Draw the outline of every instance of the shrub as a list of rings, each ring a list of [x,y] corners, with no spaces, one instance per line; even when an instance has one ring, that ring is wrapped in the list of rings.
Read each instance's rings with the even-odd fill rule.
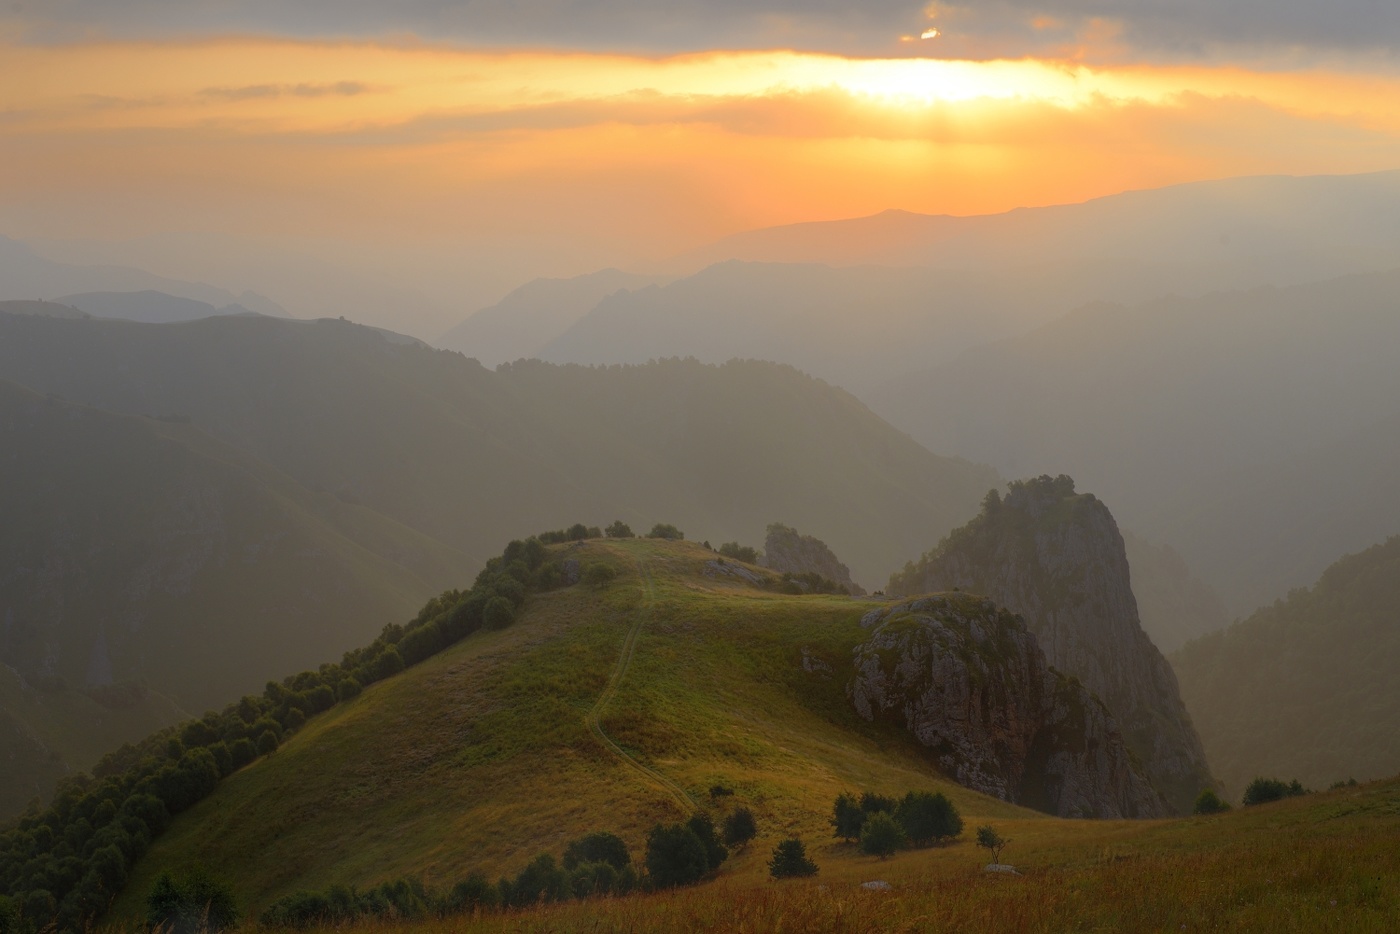
[[[616,520],[605,529],[605,534],[607,538],[614,539],[634,538],[634,534],[631,528],[620,520]]]
[[[853,794],[844,792],[836,798],[831,822],[835,830],[835,836],[840,837],[849,842],[858,840],[867,815]]]
[[[1196,799],[1194,804],[1193,813],[1199,815],[1211,815],[1230,810],[1229,803],[1220,798],[1213,789],[1204,789]]]
[[[479,909],[491,908],[497,906],[498,894],[497,889],[481,873],[474,873],[455,885],[445,900],[444,907],[451,913],[464,914]]]
[[[860,845],[863,852],[885,859],[905,844],[905,835],[901,827],[889,813],[884,811],[878,811],[869,816],[866,820],[860,836]]]
[[[231,887],[197,868],[179,880],[167,871],[158,876],[147,898],[147,927],[175,934],[202,934],[220,931],[233,927],[239,917]]]
[[[684,540],[684,533],[675,526],[670,524],[656,523],[648,534],[647,538],[673,540]]]
[[[993,863],[1000,864],[1000,854],[1003,848],[1010,844],[1010,840],[1002,838],[992,826],[985,825],[977,828],[976,835],[977,846],[988,850],[992,853]]]
[[[681,824],[662,825],[658,823],[649,834],[647,844],[646,865],[652,884],[659,889],[693,884],[701,879],[709,869],[709,858],[704,844],[689,827]]]
[[[556,864],[553,857],[542,853],[529,863],[509,884],[509,899],[507,903],[510,907],[526,907],[545,902],[565,900],[571,896],[569,875]]]
[[[714,871],[728,858],[728,852],[725,846],[720,840],[713,821],[708,814],[697,812],[687,821],[687,826],[705,846],[708,868]]]
[[[798,877],[809,877],[818,873],[818,867],[806,856],[804,844],[797,838],[789,838],[779,843],[775,848],[769,863],[770,875],[775,879]]]
[[[900,803],[895,813],[896,819],[907,836],[917,846],[923,846],[946,839],[956,838],[962,832],[963,822],[955,807],[943,793],[909,792]]]
[[[726,817],[723,827],[724,843],[732,848],[744,848],[756,835],[757,828],[755,818],[748,807],[740,807]]]
[[[483,622],[487,629],[503,629],[509,626],[514,620],[514,608],[512,604],[507,598],[500,596],[495,596],[488,601],[483,611]]]
[[[1249,806],[1277,801],[1289,797],[1301,796],[1310,793],[1297,780],[1287,783],[1274,779],[1256,778],[1247,788],[1243,797],[1243,805]]]
[[[606,588],[617,576],[616,570],[609,565],[601,563],[595,563],[589,565],[582,575],[582,582],[589,587],[600,590]]]
[[[571,870],[583,863],[607,863],[620,872],[632,862],[624,841],[614,833],[603,831],[591,833],[568,844],[564,852],[562,861],[565,868]]]
[[[729,542],[721,545],[718,552],[721,556],[751,564],[758,564],[760,556],[755,548],[748,546],[743,546],[736,542]]]

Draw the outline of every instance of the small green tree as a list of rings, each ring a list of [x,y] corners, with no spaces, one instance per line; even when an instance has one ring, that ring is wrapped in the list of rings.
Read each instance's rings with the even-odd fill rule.
[[[606,589],[617,576],[615,569],[609,565],[601,563],[595,563],[589,565],[582,575],[582,581],[585,585],[598,590]]]
[[[677,540],[683,540],[685,536],[683,532],[673,525],[662,523],[657,523],[653,527],[647,537],[656,539]]]
[[[834,803],[832,822],[836,836],[852,842],[860,838],[866,815],[855,796],[850,793],[841,793]]]
[[[807,857],[804,844],[797,838],[789,838],[779,843],[775,848],[769,863],[770,875],[775,879],[799,877],[809,877],[818,873],[818,866]]]
[[[889,812],[879,811],[867,817],[860,836],[860,845],[863,852],[884,859],[896,852],[906,842],[905,833]]]
[[[989,850],[992,854],[993,864],[1000,864],[1000,854],[1003,848],[1013,842],[1008,839],[1003,839],[991,825],[985,825],[977,828],[976,835],[977,846]]]
[[[709,869],[709,859],[704,844],[691,829],[681,824],[662,825],[658,824],[650,832],[647,842],[646,865],[652,884],[658,888],[669,888],[693,884],[701,879]]]
[[[1219,797],[1213,789],[1208,788],[1203,790],[1196,799],[1194,804],[1193,813],[1199,815],[1211,815],[1220,813],[1230,810],[1230,804]]]
[[[726,817],[724,824],[724,843],[732,848],[741,849],[747,845],[756,835],[757,828],[755,819],[750,809],[746,807],[740,807]]]
[[[633,538],[634,534],[630,526],[620,520],[617,520],[605,528],[605,534],[607,538],[614,539],[620,539]]]
[[[718,552],[721,556],[751,564],[757,564],[760,556],[755,548],[741,545],[737,542],[729,542],[721,545]]]
[[[860,800],[860,807],[867,816],[871,814],[881,812],[892,813],[896,810],[897,802],[892,798],[870,791],[864,791]]]

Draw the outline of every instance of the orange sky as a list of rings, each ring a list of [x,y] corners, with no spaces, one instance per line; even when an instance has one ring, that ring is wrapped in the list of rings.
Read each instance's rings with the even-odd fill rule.
[[[1338,173],[1400,168],[1400,77],[1333,72],[1263,72],[1194,66],[1098,68],[1055,62],[866,61],[788,52],[722,52],[662,58],[540,51],[501,53],[414,44],[338,43],[233,38],[218,40],[0,47],[0,232],[17,237],[118,237],[192,228],[246,235],[331,239],[536,252],[540,272],[562,273],[662,258],[738,230],[779,223],[867,214],[888,208],[967,214],[1083,199],[1124,190],[1228,175]]]

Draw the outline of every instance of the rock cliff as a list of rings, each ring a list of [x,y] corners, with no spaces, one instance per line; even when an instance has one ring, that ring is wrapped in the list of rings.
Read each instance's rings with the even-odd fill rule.
[[[1182,702],[1174,673],[1141,627],[1122,536],[1106,506],[1090,494],[1076,494],[1072,479],[1064,476],[1011,483],[1005,499],[991,491],[978,518],[950,534],[939,546],[890,580],[889,592],[900,595],[955,590],[981,594],[1024,618],[1054,668],[1078,679],[1107,706],[1120,723],[1127,746],[1143,765],[1149,780],[1175,810],[1187,814],[1198,791],[1213,784],[1200,739]]]
[[[853,582],[848,567],[842,563],[824,542],[810,535],[802,535],[792,528],[779,523],[768,525],[765,543],[763,561],[764,565],[781,573],[805,574],[815,573],[845,587],[854,595],[863,595],[866,591]]]
[[[934,752],[942,768],[959,783],[988,794],[1065,817],[1123,818],[1164,816],[1169,809],[1133,760],[1110,712],[1080,684],[1049,667],[1041,649],[1021,619],[985,599],[963,594],[942,594],[872,611],[861,622],[873,632],[855,651],[855,676],[847,689],[858,713],[866,719],[889,718],[901,723]]]

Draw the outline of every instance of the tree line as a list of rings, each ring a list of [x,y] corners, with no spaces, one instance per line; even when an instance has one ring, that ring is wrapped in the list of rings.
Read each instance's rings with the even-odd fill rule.
[[[261,695],[248,695],[219,711],[173,726],[104,756],[91,772],[62,781],[48,807],[22,816],[0,833],[0,934],[29,934],[47,929],[80,930],[98,920],[123,888],[134,864],[178,815],[212,793],[221,780],[261,756],[269,755],[308,719],[358,695],[366,687],[430,657],[477,631],[509,627],[529,593],[551,590],[573,582],[560,557],[545,545],[551,534],[513,541],[487,562],[469,590],[450,590],[432,599],[406,624],[390,624],[368,645],[345,653],[341,660],[267,684]],[[597,530],[575,525],[570,533],[582,528],[588,538]]]

